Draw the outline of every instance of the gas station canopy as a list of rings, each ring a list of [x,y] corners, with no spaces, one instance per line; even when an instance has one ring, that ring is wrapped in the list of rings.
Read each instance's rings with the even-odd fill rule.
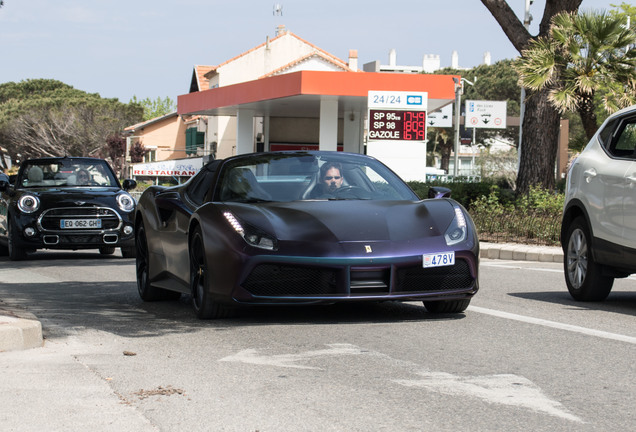
[[[178,115],[236,116],[239,109],[251,111],[254,116],[320,118],[321,102],[326,99],[338,101],[338,118],[349,112],[367,113],[367,100],[369,91],[411,91],[428,93],[428,111],[432,112],[454,101],[455,93],[454,75],[411,74],[358,72],[311,71],[298,71],[259,79],[178,96]]]

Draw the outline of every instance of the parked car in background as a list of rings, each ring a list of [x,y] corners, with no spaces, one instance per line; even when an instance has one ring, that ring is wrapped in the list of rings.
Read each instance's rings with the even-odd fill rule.
[[[78,250],[83,249],[98,249],[103,255],[111,255],[118,246],[124,258],[135,256],[133,216],[136,202],[127,191],[134,188],[137,182],[125,179],[122,186],[109,164],[102,159],[73,157],[54,157],[27,160],[22,163],[13,185],[0,178],[0,254],[8,254],[11,260],[27,259],[27,253],[42,249]]]
[[[365,155],[336,152],[268,152],[237,156],[208,163],[198,174],[183,185],[171,187],[152,186],[143,193],[137,206],[135,224],[137,250],[136,265],[138,290],[142,300],[177,299],[182,293],[192,295],[194,311],[202,319],[227,317],[237,305],[263,304],[280,305],[375,301],[422,301],[430,313],[463,313],[478,289],[479,242],[471,218],[462,206],[447,196],[450,191],[432,190],[433,199],[421,200],[398,176],[380,162]]]
[[[609,295],[615,278],[625,277],[636,272],[636,105],[613,114],[604,122],[595,135],[570,167],[567,179],[565,203],[561,232],[561,240],[564,253],[564,271],[568,290],[574,299],[584,301],[602,301]]]

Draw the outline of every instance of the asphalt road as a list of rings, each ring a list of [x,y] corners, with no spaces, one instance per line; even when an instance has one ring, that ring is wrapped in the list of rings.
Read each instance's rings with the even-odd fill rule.
[[[465,314],[438,316],[428,314],[420,303],[396,303],[290,308],[248,308],[231,320],[197,321],[185,296],[180,302],[144,303],[137,296],[134,278],[134,261],[79,252],[66,254],[40,253],[32,261],[14,263],[0,257],[0,299],[26,308],[41,320],[45,338],[44,348],[0,353],[0,424],[3,431],[294,431],[591,431],[632,430],[636,422],[636,365],[636,278],[619,280],[605,303],[584,304],[573,302],[567,294],[560,264],[481,260],[481,289]]]

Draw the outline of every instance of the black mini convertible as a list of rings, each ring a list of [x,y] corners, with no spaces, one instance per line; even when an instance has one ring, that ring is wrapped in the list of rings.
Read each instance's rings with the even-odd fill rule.
[[[64,157],[30,159],[23,162],[13,184],[5,178],[0,178],[0,255],[9,255],[11,260],[21,260],[27,258],[27,253],[42,249],[78,250],[83,249],[98,249],[102,255],[111,255],[118,246],[124,258],[135,257],[133,216],[135,208],[135,200],[127,191],[136,188],[136,181],[128,179],[120,184],[113,170],[105,160],[96,158]]]

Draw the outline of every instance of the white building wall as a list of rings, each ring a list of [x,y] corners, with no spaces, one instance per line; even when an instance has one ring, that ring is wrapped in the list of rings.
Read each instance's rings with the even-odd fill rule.
[[[217,70],[219,74],[219,86],[224,86],[254,80],[272,72],[312,53],[317,51],[316,48],[287,33],[220,66]],[[319,70],[339,70],[335,66],[325,69],[323,61]],[[307,68],[309,66],[304,66],[304,70],[315,70]]]
[[[422,67],[424,72],[431,73],[435,72],[441,68],[441,63],[440,56],[436,54],[426,54],[423,58],[423,62]]]

